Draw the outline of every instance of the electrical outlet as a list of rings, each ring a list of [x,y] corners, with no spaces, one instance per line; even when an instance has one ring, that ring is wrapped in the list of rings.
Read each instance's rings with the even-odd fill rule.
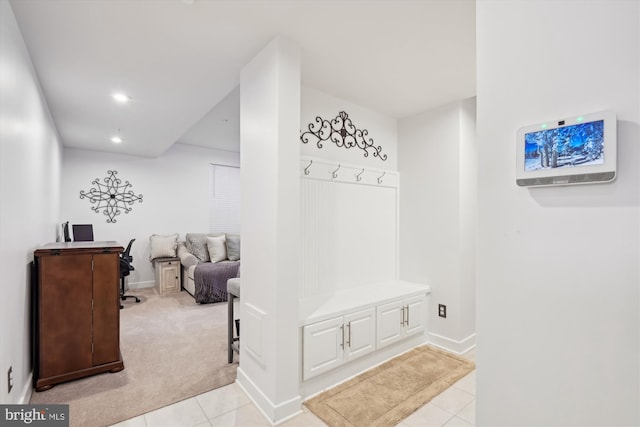
[[[10,366],[7,373],[7,379],[8,389],[8,393],[10,393],[13,387],[13,375],[12,366]]]
[[[446,318],[447,317],[446,312],[446,305],[440,304],[438,306],[438,316],[444,318]]]

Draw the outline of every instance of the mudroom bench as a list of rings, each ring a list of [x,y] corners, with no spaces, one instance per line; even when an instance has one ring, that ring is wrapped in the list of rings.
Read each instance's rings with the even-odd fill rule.
[[[428,304],[429,286],[400,280],[391,280],[342,290],[333,293],[299,300],[299,323],[301,328],[302,348],[302,380],[306,381],[319,375],[336,369],[354,360],[390,347],[406,338],[424,333],[426,329]]]

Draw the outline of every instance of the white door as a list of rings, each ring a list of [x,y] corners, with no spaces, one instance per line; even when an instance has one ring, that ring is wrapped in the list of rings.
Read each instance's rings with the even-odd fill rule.
[[[400,339],[404,336],[404,319],[403,300],[398,300],[392,302],[377,306],[377,334],[376,338],[377,348],[379,349]]]
[[[421,295],[410,298],[404,300],[405,309],[406,311],[405,315],[407,321],[405,325],[405,331],[406,335],[416,334],[422,332],[426,329],[426,320],[427,310],[426,295]]]
[[[343,357],[343,340],[344,336],[343,325],[343,318],[341,316],[324,321],[303,326],[303,379],[306,380],[336,367],[342,363]]]
[[[375,342],[376,338],[375,331],[375,309],[374,307],[354,313],[349,314],[344,316],[345,338],[345,361],[355,359],[371,352],[375,350]]]

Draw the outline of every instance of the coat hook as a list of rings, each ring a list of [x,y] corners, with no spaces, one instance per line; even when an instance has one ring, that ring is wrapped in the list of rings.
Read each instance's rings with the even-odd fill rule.
[[[382,182],[382,178],[385,176],[386,172],[383,172],[381,176],[377,178],[378,185],[379,184],[383,183]]]
[[[309,168],[310,168],[313,162],[313,160],[310,160],[310,162],[308,166],[304,169],[304,173],[305,175],[309,175],[310,171],[309,173]]]
[[[336,169],[332,172],[332,176],[334,179],[337,178],[337,171],[340,169],[341,165],[339,163],[337,168],[338,169]]]
[[[363,168],[360,173],[359,172],[356,176],[357,181],[360,182],[362,178],[361,177],[361,176],[364,172],[364,168]]]

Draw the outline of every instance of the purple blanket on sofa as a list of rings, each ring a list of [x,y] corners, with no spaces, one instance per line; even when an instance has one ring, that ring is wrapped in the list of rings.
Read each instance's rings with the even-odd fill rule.
[[[194,274],[195,294],[194,296],[197,303],[211,303],[225,301],[227,300],[227,295],[226,288],[228,279],[238,277],[239,273],[240,261],[223,261],[215,263],[200,263],[195,268]]]

